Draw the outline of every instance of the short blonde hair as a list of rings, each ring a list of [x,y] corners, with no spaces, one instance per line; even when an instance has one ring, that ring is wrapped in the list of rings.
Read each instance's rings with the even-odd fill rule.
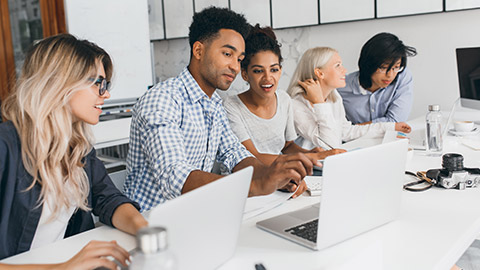
[[[305,93],[304,89],[298,84],[298,81],[304,81],[308,79],[316,79],[315,70],[317,68],[324,68],[334,54],[338,51],[329,47],[316,47],[307,50],[303,55],[300,60],[293,75],[288,88],[287,92],[292,98],[299,94]],[[327,98],[335,102],[336,100],[334,93],[335,92],[331,92]]]
[[[38,205],[45,203],[47,198],[51,199],[55,204],[51,205],[54,217],[64,207],[76,206],[83,210],[89,210],[88,199],[90,184],[84,169],[83,159],[93,148],[93,138],[89,124],[79,121],[74,121],[68,102],[73,93],[81,89],[84,89],[94,84],[89,79],[97,76],[98,65],[102,64],[105,70],[107,82],[111,79],[113,71],[111,58],[105,51],[96,45],[85,40],[80,40],[70,34],[62,34],[44,39],[33,46],[27,54],[20,76],[14,89],[2,105],[3,115],[6,119],[12,121],[20,137],[23,163],[26,170],[34,178],[29,190],[38,183],[41,187],[41,193],[39,198]]]

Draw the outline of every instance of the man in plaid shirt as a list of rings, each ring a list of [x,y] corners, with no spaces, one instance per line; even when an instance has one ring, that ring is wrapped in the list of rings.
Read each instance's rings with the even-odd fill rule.
[[[190,28],[189,39],[191,50],[190,64],[177,76],[158,84],[143,95],[134,107],[130,136],[130,148],[127,160],[127,178],[125,184],[125,194],[141,205],[143,211],[148,210],[157,205],[222,177],[211,172],[215,161],[224,165],[231,172],[250,166],[254,166],[254,173],[250,189],[249,196],[270,194],[276,190],[282,188],[292,191],[301,185],[296,195],[303,193],[306,187],[302,180],[306,175],[311,173],[314,161],[302,154],[282,155],[270,166],[265,165],[252,156],[238,140],[231,130],[220,98],[215,89],[227,90],[240,70],[240,63],[244,57],[245,46],[244,39],[249,32],[250,26],[243,16],[226,9],[212,7],[195,14]]]

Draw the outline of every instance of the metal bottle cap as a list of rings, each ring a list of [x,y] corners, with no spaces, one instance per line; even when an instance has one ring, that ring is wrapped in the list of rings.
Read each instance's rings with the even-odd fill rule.
[[[148,254],[157,253],[157,252],[166,250],[168,246],[167,236],[167,232],[166,228],[162,227],[147,227],[140,229],[137,233],[137,237],[136,237],[138,249],[142,251],[143,253]]]
[[[429,111],[440,111],[440,105],[436,104],[432,105],[429,105],[428,108]]]

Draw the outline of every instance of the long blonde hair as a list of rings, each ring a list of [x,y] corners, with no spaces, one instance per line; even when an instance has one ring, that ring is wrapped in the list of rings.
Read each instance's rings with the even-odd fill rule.
[[[23,164],[28,173],[34,178],[28,190],[37,184],[41,185],[41,193],[38,201],[38,205],[45,203],[47,198],[55,202],[52,206],[53,217],[64,207],[76,206],[83,210],[89,210],[88,204],[89,184],[82,159],[92,150],[93,136],[89,125],[81,121],[74,121],[68,102],[74,92],[90,87],[94,83],[88,79],[97,77],[97,70],[99,63],[104,66],[107,81],[111,80],[113,69],[111,59],[107,53],[96,45],[85,40],[79,40],[70,34],[62,34],[44,39],[33,46],[27,54],[20,76],[13,90],[3,103],[2,107],[4,119],[12,121],[20,137]]]
[[[308,79],[317,79],[315,72],[315,68],[323,68],[337,51],[335,49],[328,47],[314,47],[316,48],[311,48],[306,51],[301,58],[291,79],[287,92],[292,98],[299,94],[305,93],[305,91],[298,83],[298,81],[304,81]],[[333,102],[337,101],[333,91],[326,97]]]

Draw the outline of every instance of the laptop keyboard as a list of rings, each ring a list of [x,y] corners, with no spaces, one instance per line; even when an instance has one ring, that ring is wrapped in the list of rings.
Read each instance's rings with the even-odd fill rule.
[[[318,219],[315,219],[315,220],[305,223],[299,225],[285,230],[285,232],[289,233],[315,243],[317,242]]]
[[[307,186],[307,190],[311,197],[312,196],[319,196],[321,195],[323,179],[319,176],[308,176],[304,179],[305,181]]]

